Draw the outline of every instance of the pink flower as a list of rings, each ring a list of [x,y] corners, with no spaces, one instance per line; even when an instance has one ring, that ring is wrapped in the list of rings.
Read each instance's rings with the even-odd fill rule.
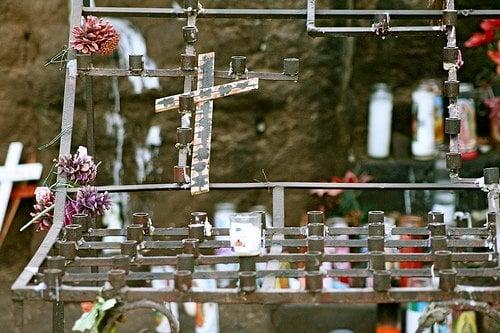
[[[35,212],[30,213],[31,218],[37,216],[42,212],[48,208],[54,205],[55,197],[48,187],[36,187],[35,192],[36,203],[33,207]],[[35,227],[37,231],[48,230],[52,224],[53,220],[53,210],[45,213],[34,222]]]
[[[490,43],[494,41],[495,39],[495,33],[493,30],[489,30],[484,33],[477,32],[473,33],[469,39],[464,43],[464,46],[471,48],[471,47],[475,47]]]
[[[73,155],[66,155],[61,157],[57,160],[55,160],[58,173],[65,176],[68,181],[76,183],[80,185],[87,185],[95,180],[97,173],[97,165],[93,162],[93,157],[87,154],[87,150],[84,146],[80,146],[77,153]]]
[[[500,19],[485,19],[484,21],[483,19],[480,25],[480,26],[483,31],[489,31],[493,30],[498,29],[500,28]]]
[[[65,207],[64,224],[65,225],[67,225],[72,224],[73,220],[73,215],[78,213],[77,205],[75,201],[71,199],[67,199]]]
[[[70,43],[71,47],[82,54],[93,54],[110,55],[115,51],[118,45],[120,37],[118,33],[112,24],[99,18],[92,16],[88,16],[82,26],[73,27],[72,31],[71,31],[73,38]]]
[[[102,193],[98,193],[96,187],[86,186],[78,190],[75,202],[77,212],[87,214],[91,216],[103,215],[105,211],[110,209],[111,205],[111,198],[107,192]]]
[[[366,174],[362,173],[359,177],[351,171],[349,169],[345,174],[343,178],[342,177],[332,176],[329,182],[336,183],[365,183],[371,181],[372,177]],[[322,197],[326,195],[331,197],[335,197],[341,194],[345,190],[341,189],[315,189],[310,192],[316,195]]]

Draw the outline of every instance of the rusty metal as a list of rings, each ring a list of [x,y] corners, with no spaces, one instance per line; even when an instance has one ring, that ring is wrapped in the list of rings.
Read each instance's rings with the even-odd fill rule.
[[[83,233],[82,232],[82,226],[78,224],[71,224],[64,226],[65,236],[65,240],[78,242],[82,237]]]
[[[430,212],[426,227],[396,227],[384,229],[384,212],[374,210],[368,215],[369,225],[360,227],[325,227],[323,212],[308,212],[308,225],[303,227],[285,227],[285,193],[287,189],[414,190],[447,190],[488,191],[488,198],[498,196],[498,168],[484,170],[484,187],[480,182],[457,180],[461,161],[457,143],[459,115],[455,105],[458,94],[457,62],[459,58],[455,27],[456,21],[468,17],[494,17],[500,15],[500,10],[456,10],[452,0],[447,0],[445,10],[315,10],[315,0],[308,0],[308,9],[222,9],[200,8],[195,0],[186,0],[184,8],[82,7],[82,0],[72,0],[70,26],[78,26],[82,14],[102,16],[134,16],[187,18],[183,33],[185,44],[178,69],[145,69],[141,56],[130,56],[128,68],[94,68],[90,56],[78,56],[78,62],[73,51],[68,52],[59,155],[70,154],[77,77],[81,77],[84,88],[87,116],[87,142],[90,154],[94,154],[92,77],[135,76],[179,77],[184,79],[182,112],[181,126],[178,132],[179,156],[173,183],[99,186],[97,191],[120,192],[153,191],[190,191],[190,167],[187,162],[191,143],[190,114],[195,111],[194,103],[203,101],[199,94],[208,92],[199,88],[193,92],[192,87],[195,79],[204,79],[197,63],[194,45],[198,37],[197,18],[240,18],[305,19],[310,34],[340,36],[429,34],[434,35],[446,34],[447,44],[443,50],[443,64],[448,72],[445,95],[450,97],[450,114],[446,121],[446,131],[450,136],[450,148],[446,158],[453,177],[449,183],[333,183],[287,182],[210,183],[209,190],[256,190],[272,192],[273,212],[273,226],[266,228],[263,254],[251,257],[240,257],[236,255],[212,255],[214,250],[231,247],[228,241],[215,239],[203,233],[207,214],[192,214],[188,228],[153,228],[148,213],[143,213],[133,217],[133,223],[125,229],[96,229],[96,221],[85,216],[74,215],[74,223],[81,226],[66,226],[66,237],[62,232],[66,195],[79,189],[62,187],[57,188],[53,226],[35,255],[13,285],[16,333],[23,331],[23,301],[46,300],[53,303],[53,330],[62,332],[64,327],[64,302],[94,301],[96,296],[117,295],[126,303],[146,300],[154,302],[212,302],[230,304],[259,304],[378,303],[420,301],[451,301],[459,299],[495,303],[500,303],[500,287],[460,286],[463,281],[496,278],[500,275],[498,259],[498,212],[490,210],[485,227],[467,228],[445,227],[442,213]],[[245,57],[231,59],[231,70],[213,70],[213,78],[232,80],[242,78],[249,84],[258,79],[292,81],[298,80],[299,60],[294,58],[284,58],[282,73],[254,72],[247,70]],[[373,278],[373,288],[351,288],[340,291],[323,286],[323,277],[352,277],[364,283],[367,278]],[[323,18],[375,19],[373,27],[334,27],[316,28],[315,21]],[[391,287],[391,278],[410,277],[433,278],[438,276],[440,287],[412,288]],[[239,279],[239,287],[210,290],[192,288],[192,279]],[[283,290],[275,288],[278,277],[305,278],[306,287],[299,290]],[[394,19],[441,19],[443,24],[438,26],[393,26]],[[173,280],[175,288],[127,287],[127,281],[147,282],[153,279]],[[367,263],[367,267],[318,271],[322,262]],[[325,247],[369,248],[367,253],[323,254]],[[386,268],[386,262],[421,261],[423,268],[411,269]],[[233,271],[206,271],[199,266],[238,263],[240,269]],[[151,272],[142,270],[154,265],[176,266],[176,272]],[[279,262],[304,263],[305,268],[282,269]],[[102,250],[119,250],[121,254],[110,257],[99,256]],[[230,230],[213,228],[212,236],[228,236]],[[102,240],[107,236],[126,236],[127,240],[113,242]],[[399,248],[417,247],[422,253],[400,253]],[[420,239],[403,240],[391,238],[398,235],[415,235]],[[360,239],[337,239],[337,235],[355,235]],[[256,271],[256,263],[266,263],[266,269]],[[307,253],[292,253],[298,248],[308,248]],[[243,81],[233,81],[228,84],[232,88]],[[57,184],[65,184],[65,179],[59,175]],[[257,285],[256,278],[262,278],[262,286]],[[150,255],[156,249],[161,255]],[[174,100],[171,105],[182,104]]]
[[[389,26],[389,21],[390,13],[382,11],[374,12],[372,19],[375,15],[376,20],[373,26],[369,27],[320,27],[316,26],[316,0],[307,0],[307,16],[306,25],[309,36],[316,37],[323,37],[327,36],[338,37],[342,37],[377,36],[384,37],[388,35],[438,35],[443,34],[445,30],[443,25],[429,26]]]
[[[131,258],[135,258],[137,254],[137,241],[135,240],[124,240],[126,241],[122,241],[120,245],[120,251],[122,255],[126,255],[130,257]]]
[[[308,211],[307,214],[308,223],[324,223],[324,213],[321,211]]]
[[[246,77],[247,67],[246,62],[247,64],[247,58],[244,56],[233,56],[231,57],[230,70],[230,74],[235,76],[233,77],[238,78],[244,78]]]
[[[198,13],[197,17],[201,19],[216,19],[220,18],[235,19],[239,18],[252,19],[306,19],[307,13],[307,9],[244,9],[234,8],[228,9],[216,8],[204,8],[203,11]],[[392,18],[411,19],[440,19],[442,16],[442,10],[337,10],[326,9],[322,10],[316,10],[316,19],[348,18],[359,19],[364,18],[371,19],[377,14],[383,14],[388,13]],[[83,7],[83,12],[88,15],[115,17],[140,17],[163,18],[185,18],[186,14],[182,8],[160,8],[120,7],[87,7]],[[492,18],[500,16],[500,10],[492,9],[485,10],[469,9],[458,10],[459,19]]]
[[[246,293],[254,292],[256,289],[256,276],[257,276],[256,272],[248,271],[243,271],[238,273],[240,287],[241,291],[245,292]]]
[[[305,254],[305,270],[308,271],[318,271],[320,266],[321,266],[322,260],[322,252],[318,251],[307,251]]]
[[[239,271],[242,272],[255,271],[256,269],[256,257],[254,256],[240,256],[239,259]]]
[[[487,185],[494,184],[498,184],[500,176],[499,169],[498,167],[492,167],[490,168],[486,168],[483,170],[484,178],[484,183]]]
[[[191,271],[185,270],[178,271],[180,270],[174,272],[174,281],[175,289],[185,292],[191,289],[192,285],[192,280]]]
[[[90,217],[86,214],[74,214],[73,217],[73,224],[76,224],[81,226],[81,231],[84,232],[88,232],[90,225]]]
[[[143,55],[129,55],[129,70],[132,72],[142,72],[144,69],[144,64]]]
[[[323,274],[319,271],[307,271],[305,275],[306,279],[306,289],[313,292],[320,292],[323,287]]]
[[[176,263],[178,272],[179,271],[187,270],[193,272],[194,270],[195,262],[195,258],[193,254],[189,254],[183,253],[177,255],[177,263]]]
[[[460,131],[460,119],[456,118],[446,118],[445,121],[445,133],[451,135],[458,135]]]
[[[283,74],[287,75],[288,76],[297,76],[299,73],[299,59],[297,58],[285,58],[283,61]]]
[[[141,224],[132,224],[128,226],[127,227],[127,239],[129,240],[133,240],[139,243],[141,243],[142,242],[144,238],[144,234],[143,227]]]

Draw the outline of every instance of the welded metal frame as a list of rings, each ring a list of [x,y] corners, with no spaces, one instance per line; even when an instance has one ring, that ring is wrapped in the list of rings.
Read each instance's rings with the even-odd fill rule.
[[[318,281],[317,277],[302,269],[283,270],[279,268],[279,261],[302,262],[306,260],[306,254],[282,253],[288,247],[309,246],[307,227],[285,227],[285,193],[287,189],[342,189],[365,190],[369,189],[388,190],[394,189],[437,190],[481,190],[479,184],[468,181],[443,184],[419,184],[369,183],[365,184],[285,182],[210,184],[210,190],[270,190],[273,197],[273,227],[266,230],[266,247],[269,253],[256,257],[255,261],[268,263],[266,270],[254,273],[263,279],[262,287],[250,292],[237,288],[206,290],[195,288],[184,291],[173,289],[156,289],[148,287],[112,287],[113,292],[125,301],[148,299],[157,301],[278,304],[287,303],[315,304],[322,303],[375,303],[464,299],[500,303],[500,288],[482,286],[449,288],[449,286],[422,288],[391,288],[377,291],[371,288],[354,288],[339,290],[324,288],[314,289],[314,283],[306,290],[275,289],[275,278],[281,276],[306,277],[306,281]],[[65,273],[53,281],[46,278],[55,272],[41,271],[52,259],[48,257],[71,249],[71,242],[62,230],[66,195],[76,189],[60,187],[56,195],[54,223],[34,256],[12,286],[16,332],[23,332],[24,300],[45,300],[53,303],[53,332],[64,332],[64,302],[92,301],[103,292],[99,283],[109,279],[97,269],[116,265],[115,258],[78,256],[79,252],[90,249],[96,252],[106,248],[121,248],[120,243],[104,242],[99,239],[110,235],[125,235],[123,230],[96,229],[90,220],[90,230],[84,232],[77,243],[76,256],[63,258],[62,268],[91,267],[91,273]],[[221,18],[306,19],[308,32],[313,35],[336,34],[340,36],[363,35],[367,31],[345,28],[316,28],[315,19],[346,18],[372,18],[378,14],[400,19],[413,18],[437,19],[443,17],[443,11],[437,10],[406,11],[402,10],[314,10],[315,0],[308,0],[308,9],[215,9],[191,10],[163,8],[84,7],[81,0],[73,0],[69,26],[78,26],[82,15],[155,17],[162,18],[187,18],[187,26],[195,26],[197,18]],[[78,66],[75,53],[69,50],[66,72],[59,155],[70,154],[75,103],[76,84],[78,75],[84,80],[87,118],[87,145],[92,154],[95,150],[93,121],[92,78],[99,76],[126,76],[130,75],[184,77],[184,92],[190,92],[195,73],[176,69],[145,69],[140,72],[126,69],[85,68]],[[449,228],[439,239],[449,246],[458,248],[449,255],[449,263],[470,261],[488,263],[495,266],[479,268],[456,268],[457,277],[498,277],[498,248],[489,246],[498,236],[498,213],[492,213],[485,228]],[[400,234],[419,235],[425,239],[405,240],[384,239],[381,247],[420,247],[431,251],[417,254],[385,253],[385,261],[419,261],[433,263],[436,259],[432,232],[426,227],[392,228],[392,235]],[[179,237],[189,236],[190,228],[157,228],[150,230],[141,243],[141,249],[165,249],[176,253],[188,251]],[[349,228],[327,228],[324,240],[324,246],[371,247],[369,239],[337,240],[336,235],[354,235],[372,237],[369,227]],[[98,191],[123,192],[176,190],[185,191],[190,188],[182,183],[156,184],[99,186]],[[147,257],[139,254],[120,261],[121,265],[175,265],[179,262],[176,256]],[[359,268],[348,270],[329,270],[328,276],[382,277],[380,281],[387,282],[386,276],[369,268]],[[372,262],[372,252],[341,255],[324,255],[322,261]],[[195,261],[195,265],[241,262],[241,257],[201,254]],[[431,268],[409,270],[392,269],[383,273],[391,276],[414,276],[431,277],[434,273]],[[457,10],[457,18],[500,16],[500,10],[466,10]],[[170,273],[141,273],[131,272],[126,276],[126,280],[142,280],[154,278],[171,279],[177,277]],[[191,278],[241,278],[238,272],[210,272],[194,271]],[[279,73],[262,73],[248,72],[247,77],[274,80],[297,80],[297,77]],[[199,242],[200,250],[228,247],[228,242],[207,239]],[[402,27],[388,29],[391,34],[428,32],[429,28]],[[430,28],[432,33],[451,33],[454,27],[445,25],[438,29]],[[217,78],[234,79],[225,71],[215,71]],[[215,235],[227,235],[228,229],[214,229]],[[93,282],[92,286],[78,286],[73,283],[82,281]],[[463,251],[464,247],[483,249],[476,253]],[[179,151],[179,162],[185,161],[185,152]],[[186,46],[185,54],[194,54],[194,49]],[[58,183],[65,183],[64,177],[58,176]],[[470,239],[456,239],[462,236],[470,236]],[[300,239],[289,239],[290,235]]]

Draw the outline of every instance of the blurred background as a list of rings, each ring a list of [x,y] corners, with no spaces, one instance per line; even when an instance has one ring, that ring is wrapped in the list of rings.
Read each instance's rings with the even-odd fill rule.
[[[214,101],[210,182],[323,181],[430,182],[448,179],[443,159],[447,141],[436,135],[434,150],[422,155],[411,149],[415,137],[415,100],[411,94],[419,89],[432,90],[437,97],[446,72],[442,69],[442,51],[446,37],[350,38],[311,38],[306,34],[305,20],[199,19],[199,40],[195,47],[198,53],[216,51],[216,69],[228,70],[231,56],[245,55],[250,70],[282,72],[283,57],[300,58],[299,82],[260,81],[257,91]],[[59,134],[64,90],[64,72],[58,64],[43,66],[67,44],[69,1],[2,0],[0,6],[0,163],[4,162],[10,142],[19,141],[24,144],[23,162],[43,162],[45,179],[58,152],[58,143],[39,149]],[[173,167],[177,162],[176,129],[180,124],[178,112],[154,113],[154,99],[182,92],[182,79],[162,78],[158,81],[131,82],[127,79],[94,78],[94,90],[96,137],[95,161],[100,161],[97,185],[173,182]],[[363,224],[368,210],[384,210],[397,224],[402,215],[423,216],[437,205],[447,211],[450,223],[483,223],[486,200],[482,192],[433,193],[426,191],[347,192],[321,196],[306,191],[290,190],[286,198],[286,225],[300,225],[307,210],[324,209],[329,217],[341,217],[350,225]],[[486,55],[487,46],[467,48],[463,44],[480,26],[480,18],[459,19],[456,44],[461,48],[464,63],[459,72],[459,81],[471,84],[468,97],[474,104],[475,131],[474,152],[464,164],[462,177],[481,177],[483,167],[500,165],[498,121],[492,120],[484,101],[500,93],[495,65]],[[265,190],[249,191],[215,191],[193,197],[187,192],[164,192],[123,195],[112,197],[118,205],[118,221],[126,224],[133,211],[148,211],[157,226],[186,226],[191,211],[207,211],[212,219],[218,210],[249,211],[254,205],[262,205],[271,212],[271,193]],[[149,64],[158,68],[177,68],[184,45],[181,30],[186,20],[152,18],[132,18],[125,20],[112,19],[112,23],[123,28],[122,38],[134,43],[145,42]],[[9,287],[33,254],[44,235],[31,229],[20,233],[19,229],[28,219],[34,200],[23,200],[0,251],[0,304],[4,305],[0,320],[0,327],[12,328]],[[385,83],[383,90],[392,97],[387,153],[382,157],[368,150],[370,101],[376,98],[374,87],[376,83]],[[393,9],[425,9],[432,5],[426,0],[372,0],[368,1],[318,1],[319,8]],[[208,8],[305,8],[306,1],[206,1],[201,2]],[[77,93],[72,151],[86,144],[85,107],[81,83]],[[99,6],[171,7],[179,5],[174,1],[144,0],[137,4],[127,1],[96,0]],[[43,304],[34,304],[27,314],[40,332],[49,330],[43,327]],[[493,4],[491,0],[456,1],[456,8],[489,9]],[[95,62],[104,67],[120,67],[120,57],[116,54],[109,57],[96,57]],[[347,25],[346,20],[319,21],[331,25]],[[350,24],[371,26],[370,20],[352,20]],[[435,120],[447,115],[445,107],[435,112]],[[457,217],[454,212],[463,212],[470,215]]]

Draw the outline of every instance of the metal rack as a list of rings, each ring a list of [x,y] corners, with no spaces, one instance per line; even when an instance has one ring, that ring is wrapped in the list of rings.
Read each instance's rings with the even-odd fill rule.
[[[447,162],[451,175],[451,182],[445,184],[369,183],[365,184],[280,182],[254,183],[210,183],[210,190],[254,189],[271,191],[273,200],[273,227],[264,230],[264,254],[252,257],[239,257],[235,255],[213,255],[214,249],[230,247],[228,242],[214,239],[216,235],[228,235],[228,229],[214,229],[213,235],[207,236],[199,224],[207,215],[193,212],[189,228],[155,228],[148,214],[136,213],[126,230],[96,229],[96,221],[84,215],[75,215],[74,224],[62,227],[66,194],[76,190],[61,187],[56,195],[54,223],[39,249],[12,287],[13,293],[16,332],[23,332],[23,303],[28,300],[45,300],[53,303],[53,332],[64,332],[64,303],[94,300],[96,296],[117,296],[124,302],[154,301],[281,304],[286,303],[378,303],[414,301],[442,301],[458,299],[500,303],[500,287],[474,286],[460,287],[461,282],[473,283],[479,278],[499,278],[498,254],[498,233],[500,221],[498,215],[499,168],[485,169],[483,186],[476,182],[459,178],[460,156],[456,142],[458,116],[455,103],[458,92],[456,67],[451,66],[444,93],[450,100],[450,116],[446,121],[446,132],[452,137]],[[308,32],[313,36],[350,36],[367,35],[380,36],[429,33],[447,35],[447,44],[444,49],[444,63],[455,64],[458,58],[454,27],[457,19],[474,16],[485,17],[499,16],[500,10],[454,10],[453,1],[448,1],[445,10],[392,11],[364,10],[315,10],[315,0],[308,0],[307,9],[200,9],[196,0],[186,0],[184,9],[152,8],[88,7],[80,0],[73,0],[70,26],[78,26],[82,15],[155,17],[160,18],[186,18],[187,24],[183,29],[185,46],[179,69],[144,69],[141,60],[131,56],[128,69],[94,68],[90,57],[78,56],[70,50],[67,62],[59,155],[70,154],[77,80],[84,81],[87,118],[87,143],[90,154],[95,151],[92,91],[92,78],[96,76],[149,76],[184,77],[184,98],[189,98],[193,82],[197,77],[194,44],[197,38],[196,20],[206,18],[228,18],[305,19]],[[386,234],[383,212],[370,212],[368,227],[337,228],[325,225],[321,212],[309,212],[307,227],[285,227],[285,190],[290,189],[349,189],[484,190],[488,192],[490,213],[483,228],[446,228],[441,213],[431,211],[426,227],[396,227]],[[178,164],[175,168],[175,183],[157,184],[99,186],[98,191],[121,192],[150,191],[185,191],[191,189],[184,176],[190,171],[187,160],[191,138],[181,129]],[[256,78],[263,80],[297,81],[298,77],[298,59],[285,59],[283,73],[265,73],[248,71],[242,57],[233,57],[230,71],[221,70],[213,72],[215,77],[229,80]],[[318,270],[321,262],[341,262],[364,263],[366,267],[347,270],[331,269],[325,275],[331,277],[347,276],[357,280],[358,287],[341,290],[327,288],[322,285],[324,275]],[[315,19],[338,18],[374,18],[373,26],[368,28],[315,27]],[[438,278],[438,285],[426,288],[403,288],[391,286],[391,279],[405,276]],[[239,287],[208,290],[191,287],[192,279],[237,279]],[[390,27],[389,17],[401,19],[442,19],[443,25],[424,27]],[[276,289],[274,280],[279,277],[305,278],[306,288],[302,290]],[[386,262],[418,261],[425,263],[422,269],[386,269]],[[172,265],[177,271],[170,273],[136,272],[133,267],[148,267],[152,265]],[[367,248],[368,253],[324,254],[325,247]],[[239,271],[212,271],[207,266],[220,263],[239,263]],[[151,279],[175,280],[175,288],[157,289],[148,285]],[[192,109],[181,107],[181,128],[190,129]],[[386,249],[398,249],[411,246],[421,249],[422,253],[385,252]],[[103,236],[127,236],[124,242],[103,242]],[[110,257],[98,256],[105,249],[119,249],[121,254]],[[295,269],[279,269],[280,260],[296,264]],[[420,239],[402,240],[392,239],[396,235],[412,235]],[[267,262],[266,270],[256,270],[256,262]],[[142,282],[142,287],[128,287],[127,281]],[[338,235],[351,235],[357,239],[340,240]],[[364,287],[367,278],[373,280],[373,287]],[[150,256],[150,250],[160,251],[161,255]],[[305,253],[294,253],[297,248],[307,249]],[[169,316],[173,330],[178,324]],[[59,175],[58,183],[65,184],[65,179]],[[257,279],[262,279],[262,285],[257,287]],[[475,267],[465,267],[472,261]]]

